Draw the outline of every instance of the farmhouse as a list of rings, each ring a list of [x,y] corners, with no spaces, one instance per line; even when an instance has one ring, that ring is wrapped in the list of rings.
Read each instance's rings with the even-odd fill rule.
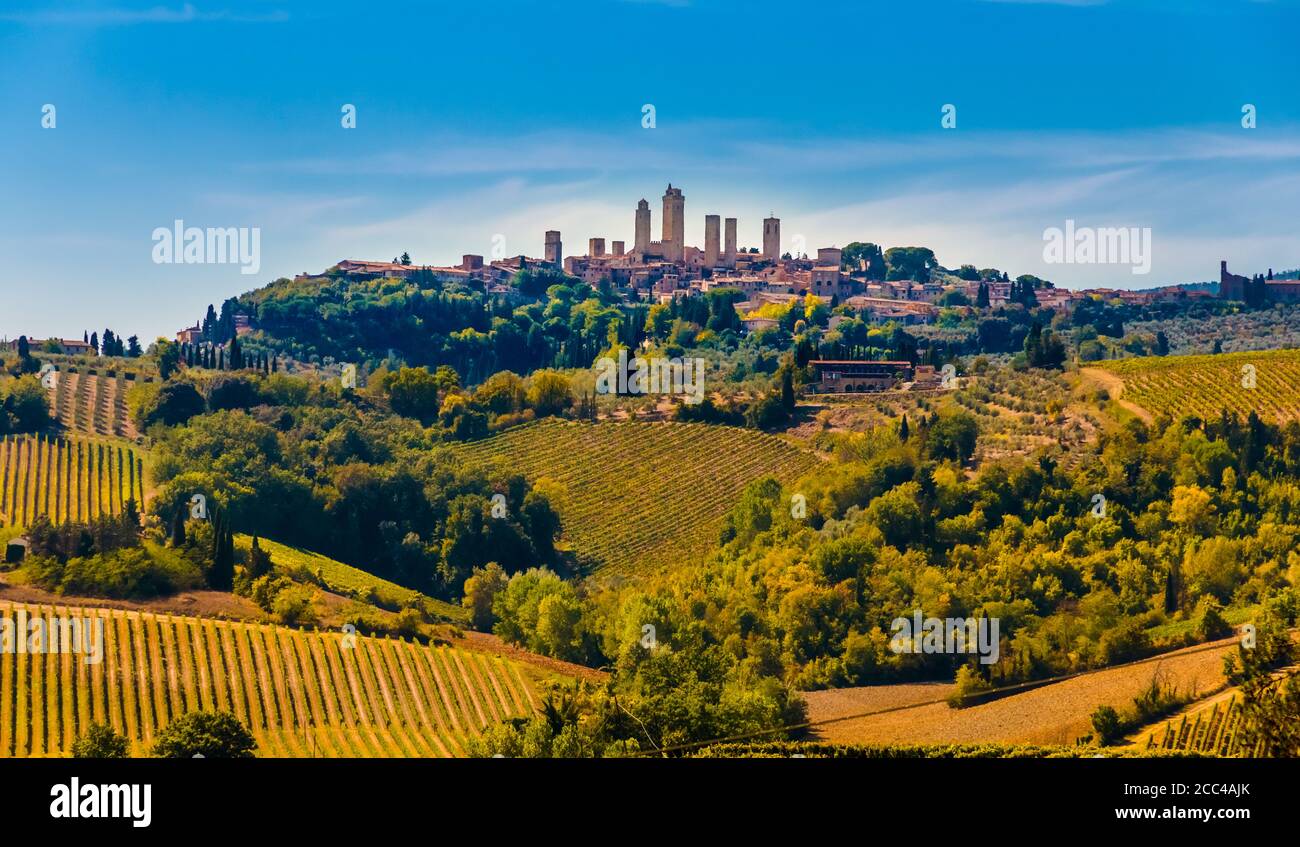
[[[46,339],[28,338],[29,349],[33,351],[41,351],[50,346],[57,346],[63,353],[71,355],[97,355],[97,351],[87,342],[77,339],[62,339],[58,338]]]
[[[824,393],[845,393],[881,391],[896,387],[900,382],[911,380],[914,372],[912,363],[905,361],[827,360],[814,360],[809,363],[816,369],[818,390]]]

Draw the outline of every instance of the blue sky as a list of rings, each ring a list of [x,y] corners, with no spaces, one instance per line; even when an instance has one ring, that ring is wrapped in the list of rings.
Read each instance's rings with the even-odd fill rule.
[[[0,19],[0,335],[74,335],[105,327],[151,339],[193,321],[209,303],[344,257],[386,259],[407,250],[417,262],[455,263],[463,252],[490,254],[495,236],[503,236],[507,254],[541,255],[544,230],[560,228],[569,254],[594,236],[631,241],[635,201],[650,199],[658,237],[659,199],[668,181],[686,191],[687,241],[700,244],[706,213],[738,217],[741,244],[759,244],[762,216],[776,212],[786,241],[814,248],[858,240],[930,246],[949,267],[965,262],[1043,276],[1063,285],[1133,287],[1213,278],[1222,257],[1238,272],[1300,266],[1300,50],[1300,7],[1292,0],[1134,0],[1039,2],[976,0],[798,3],[707,0],[481,0],[427,3],[289,3],[218,0],[38,4],[4,0]],[[1044,265],[1042,232],[1071,218],[1080,226],[1151,227],[1152,273],[1136,277],[1122,266]],[[179,218],[196,227],[260,227],[262,267],[251,277],[232,265],[155,265],[151,232]],[[342,105],[357,106],[357,129],[340,127]],[[939,126],[944,103],[957,106],[957,128]],[[57,128],[41,128],[42,106],[56,106]],[[1242,129],[1241,108],[1256,106],[1258,127]],[[642,105],[655,105],[657,127],[641,128]]]

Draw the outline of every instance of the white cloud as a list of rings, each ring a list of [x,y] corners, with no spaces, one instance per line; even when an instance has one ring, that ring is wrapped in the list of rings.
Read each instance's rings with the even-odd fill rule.
[[[383,210],[366,218],[366,206],[350,209],[312,239],[321,253],[301,256],[296,265],[324,265],[347,254],[385,258],[407,249],[418,262],[455,263],[466,252],[490,254],[493,234],[505,235],[507,255],[540,255],[544,230],[561,229],[568,254],[582,253],[589,236],[631,242],[634,205],[641,196],[651,201],[656,237],[660,226],[659,195],[668,180],[687,191],[687,240],[699,244],[706,212],[738,217],[741,246],[759,243],[761,218],[773,209],[782,220],[786,239],[803,234],[809,249],[858,240],[931,246],[946,265],[969,263],[1037,274],[1067,285],[1143,286],[1212,278],[1220,257],[1246,267],[1300,265],[1300,248],[1287,230],[1300,194],[1294,163],[1300,156],[1300,135],[1289,129],[1273,131],[1165,130],[1133,132],[977,133],[867,139],[837,138],[815,141],[754,140],[765,133],[703,124],[655,141],[593,133],[541,133],[510,139],[443,139],[355,158],[257,164],[253,170],[337,176],[401,177],[402,188],[384,196]],[[1047,226],[1062,226],[1067,217],[1080,225],[1152,227],[1156,259],[1150,276],[1136,277],[1122,269],[1043,265],[1041,234]]]
[[[261,13],[237,13],[227,10],[203,11],[190,2],[177,7],[157,6],[142,8],[111,7],[107,8],[77,7],[0,12],[0,20],[30,25],[60,25],[103,26],[160,23],[179,23],[225,21],[246,23],[281,22],[289,19],[288,13],[278,10]]]

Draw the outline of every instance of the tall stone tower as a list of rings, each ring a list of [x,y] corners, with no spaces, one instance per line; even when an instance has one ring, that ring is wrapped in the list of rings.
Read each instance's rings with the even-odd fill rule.
[[[772,262],[780,259],[780,218],[770,217],[763,220],[763,255]]]
[[[545,261],[558,267],[562,265],[563,261],[561,235],[560,231],[547,231],[545,234]]]
[[[724,255],[724,265],[729,268],[734,268],[736,264],[737,250],[737,218],[725,218]]]
[[[643,253],[649,249],[651,238],[651,215],[648,203],[645,199],[641,199],[637,206],[635,219],[634,252]]]
[[[705,235],[704,262],[706,267],[712,268],[718,265],[720,252],[720,217],[716,215],[705,215]]]
[[[670,183],[663,197],[662,241],[666,260],[673,262],[682,261],[684,253],[684,197],[680,188],[673,188]]]

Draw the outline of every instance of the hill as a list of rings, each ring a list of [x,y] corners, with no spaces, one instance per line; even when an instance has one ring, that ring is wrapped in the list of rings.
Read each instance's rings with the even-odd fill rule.
[[[723,518],[748,482],[769,474],[788,484],[815,466],[820,460],[776,437],[752,430],[704,424],[619,422],[590,424],[548,419],[506,431],[486,440],[456,445],[456,454],[469,463],[497,462],[522,473],[552,497],[564,523],[566,539],[578,555],[616,572],[632,573],[700,559],[717,540]]]
[[[1097,369],[1113,374],[1123,381],[1123,400],[1153,415],[1166,414],[1176,420],[1191,414],[1205,420],[1218,419],[1223,411],[1234,412],[1244,420],[1252,410],[1263,420],[1276,423],[1300,419],[1300,349],[1279,350],[1191,356],[1137,358],[1098,363]]]
[[[0,524],[25,526],[40,515],[48,515],[54,524],[70,520],[85,520],[105,514],[118,514],[132,497],[142,512],[145,499],[144,464],[134,450],[119,443],[28,435],[0,437]]]
[[[0,613],[24,633],[32,616],[92,616],[104,621],[103,661],[92,665],[73,653],[0,654],[0,757],[62,756],[90,723],[107,723],[129,738],[134,756],[146,754],[159,730],[180,715],[196,710],[233,712],[252,732],[261,757],[443,757],[463,754],[465,741],[491,723],[532,713],[539,702],[534,688],[540,673],[532,667],[481,652],[360,636],[350,648],[338,632],[313,632],[269,625],[106,609],[69,608],[0,602]]]

